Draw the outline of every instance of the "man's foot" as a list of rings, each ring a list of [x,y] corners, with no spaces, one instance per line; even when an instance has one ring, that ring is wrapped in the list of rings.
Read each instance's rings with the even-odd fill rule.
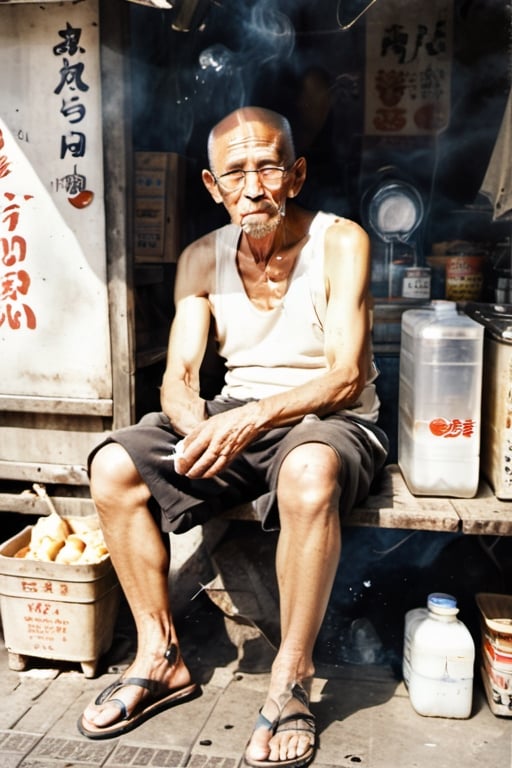
[[[244,762],[253,768],[272,768],[276,766],[286,766],[290,768],[298,768],[308,765],[313,758],[316,745],[315,718],[309,710],[308,696],[302,685],[293,682],[288,689],[276,699],[269,697],[261,711],[245,753]]]
[[[79,731],[90,739],[112,738],[132,729],[156,713],[196,696],[200,693],[199,687],[193,682],[175,644],[171,644],[164,655],[165,676],[163,680],[135,676],[135,665],[131,667],[131,672],[108,686],[98,696],[85,710],[77,724]]]

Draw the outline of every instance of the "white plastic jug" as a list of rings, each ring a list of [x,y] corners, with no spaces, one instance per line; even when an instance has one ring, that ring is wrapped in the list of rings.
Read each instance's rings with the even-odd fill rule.
[[[467,718],[471,715],[473,688],[475,649],[473,638],[464,623],[457,618],[458,609],[456,598],[444,593],[433,593],[428,596],[427,607],[408,611],[405,618],[403,661],[403,675],[412,706],[419,715],[453,718]]]
[[[424,308],[405,311],[402,316],[400,362],[398,450],[398,462],[410,491],[418,495],[438,495],[470,498],[476,494],[479,479],[483,338],[483,326],[462,313],[458,313],[456,302],[434,301]]]

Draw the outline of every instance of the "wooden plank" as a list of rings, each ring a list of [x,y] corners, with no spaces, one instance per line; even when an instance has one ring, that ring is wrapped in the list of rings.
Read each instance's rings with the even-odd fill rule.
[[[512,534],[512,501],[504,501],[497,499],[489,485],[482,479],[477,494],[473,499],[451,499],[451,503],[461,520],[462,530],[466,534],[507,536]]]
[[[34,493],[28,491],[17,494],[0,492],[0,511],[5,511],[28,515],[43,516],[48,515],[50,511],[48,504]],[[50,498],[58,513],[62,515],[77,517],[92,515],[96,513],[95,505],[91,498],[75,497],[74,496],[66,497],[55,496],[49,491]]]
[[[63,484],[77,486],[88,486],[89,482],[86,468],[82,465],[70,464],[63,465],[28,462],[13,462],[0,460],[0,478],[6,480],[33,482],[39,482],[51,484]],[[84,451],[84,456],[88,455]]]
[[[111,399],[60,398],[15,396],[0,394],[0,411],[6,411],[36,413],[92,415],[97,416],[112,416],[113,404]]]
[[[377,527],[454,532],[460,530],[465,534],[512,536],[512,501],[503,501],[496,499],[490,486],[482,480],[476,497],[469,499],[461,499],[442,497],[416,497],[410,493],[398,467],[394,464],[384,468],[379,488],[371,494],[363,505],[354,509],[343,517],[343,524],[349,526]],[[48,510],[43,501],[34,493],[29,491],[20,494],[0,493],[0,510],[41,515],[47,514]],[[94,506],[91,498],[78,496],[62,497],[52,495],[52,500],[60,513],[68,515],[85,515],[94,513]],[[223,511],[224,520],[259,521],[253,501]]]
[[[449,499],[442,497],[424,497],[412,495],[407,486],[397,465],[388,465],[383,470],[379,487],[376,491],[370,495],[362,506],[354,509],[343,517],[343,521],[345,525],[377,526],[387,528],[398,528],[453,532],[460,528],[460,520]]]
[[[225,510],[222,514],[222,518],[230,520],[251,521],[258,522],[259,519],[253,502],[247,502]]]
[[[132,151],[129,68],[126,57],[121,52],[129,48],[128,32],[129,6],[122,0],[110,0],[100,3],[101,68],[103,109],[104,163],[105,178],[109,180],[105,188],[105,198],[108,290],[110,309],[110,330],[113,366],[112,370],[113,392],[113,428],[128,426],[135,418],[135,353],[133,283],[131,258],[132,246],[131,238],[132,224],[131,212],[133,195],[131,167],[132,161]]]
[[[460,529],[460,519],[449,499],[442,497],[416,497],[411,494],[397,465],[389,465],[384,468],[378,489],[370,495],[364,504],[343,516],[343,524],[349,526],[375,526],[387,528],[401,528],[452,532]],[[228,519],[247,520],[259,520],[252,503],[246,503],[225,511],[223,516]]]

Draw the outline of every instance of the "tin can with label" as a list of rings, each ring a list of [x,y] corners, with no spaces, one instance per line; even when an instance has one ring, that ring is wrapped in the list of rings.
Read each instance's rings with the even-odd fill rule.
[[[480,301],[483,287],[484,267],[484,256],[471,254],[467,255],[463,254],[458,254],[450,257],[447,263],[446,270],[446,299],[454,301]]]
[[[402,283],[402,297],[409,298],[426,300],[430,299],[431,287],[431,270],[427,267],[410,267],[405,270]]]

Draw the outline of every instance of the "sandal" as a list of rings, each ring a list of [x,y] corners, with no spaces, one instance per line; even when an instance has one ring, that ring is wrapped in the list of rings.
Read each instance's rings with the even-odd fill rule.
[[[99,706],[108,702],[115,705],[119,709],[120,715],[119,720],[105,726],[97,726],[86,720],[83,715],[79,718],[77,725],[79,732],[90,739],[103,739],[116,737],[129,731],[159,712],[190,699],[194,698],[200,694],[200,687],[195,683],[190,683],[171,690],[162,682],[144,678],[134,677],[123,678],[121,677],[103,690],[94,701],[94,705]],[[138,686],[147,690],[148,694],[134,707],[133,711],[129,714],[123,701],[114,695],[123,688],[131,685]],[[178,648],[175,644],[171,644],[164,655],[171,666],[177,663],[179,653]]]
[[[281,713],[292,698],[298,701],[305,706],[309,706],[308,697],[304,687],[298,683],[293,683],[287,693],[280,697],[280,701],[272,700],[277,708],[278,714],[272,722],[260,712],[254,728],[256,730],[261,727],[265,727],[273,737],[277,733],[292,732],[304,732],[312,735],[312,739],[309,747],[305,753],[294,758],[279,760],[257,760],[244,755],[244,763],[252,768],[304,768],[312,761],[316,748],[316,738],[315,717],[310,713],[299,711],[283,717]],[[283,704],[280,702],[284,698]]]

